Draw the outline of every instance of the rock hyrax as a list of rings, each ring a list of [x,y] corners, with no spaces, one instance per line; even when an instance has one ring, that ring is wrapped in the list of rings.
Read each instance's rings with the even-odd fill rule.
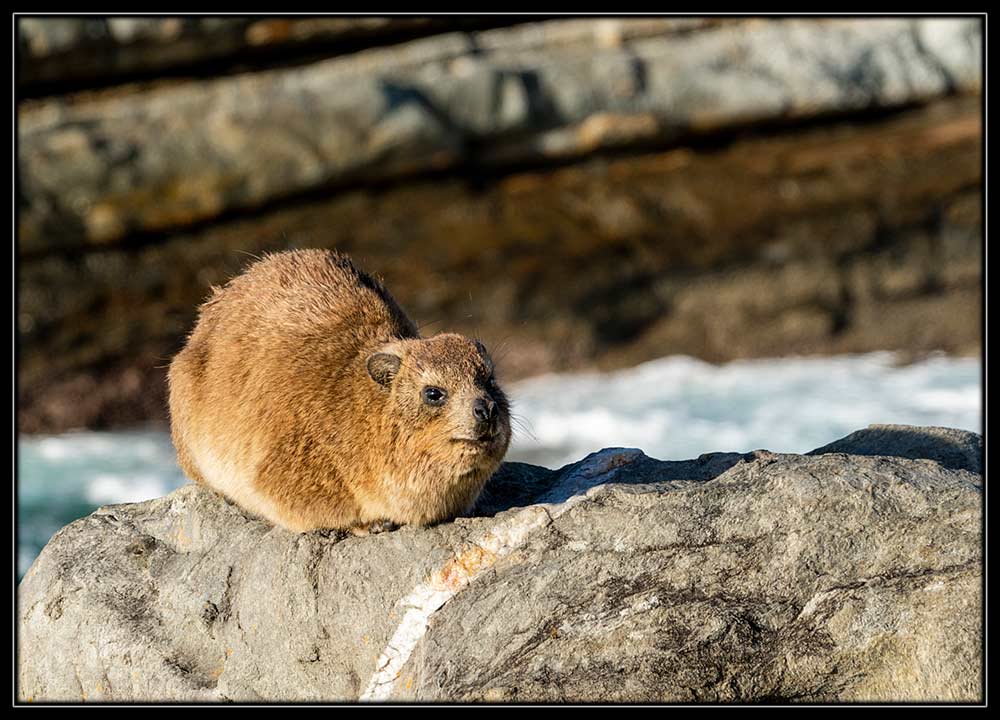
[[[360,529],[382,523],[427,525],[467,512],[507,451],[510,435],[508,400],[495,382],[493,362],[481,343],[450,333],[424,338],[381,283],[356,267],[346,256],[332,251],[302,250],[269,255],[219,289],[201,306],[196,326],[171,365],[168,378],[172,435],[181,467],[191,479],[213,488],[244,508],[290,530],[302,532],[317,528]]]

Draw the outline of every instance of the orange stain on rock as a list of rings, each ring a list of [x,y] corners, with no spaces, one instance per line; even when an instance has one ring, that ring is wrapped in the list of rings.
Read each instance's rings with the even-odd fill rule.
[[[494,564],[498,558],[496,554],[478,545],[473,545],[468,548],[450,560],[432,576],[431,583],[435,588],[457,591],[464,587],[481,570]]]

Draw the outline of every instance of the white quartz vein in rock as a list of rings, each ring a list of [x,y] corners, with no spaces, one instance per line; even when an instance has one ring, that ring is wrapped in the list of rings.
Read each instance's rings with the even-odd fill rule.
[[[545,502],[530,506],[502,521],[480,537],[469,542],[467,546],[431,574],[428,580],[415,587],[399,604],[403,611],[402,620],[377,661],[375,671],[360,699],[366,701],[384,700],[389,698],[402,669],[417,644],[427,632],[430,617],[482,573],[495,565],[498,561],[524,544],[530,534],[597,492],[601,486],[611,481],[618,469],[642,457],[641,451],[635,449],[609,448],[588,456],[553,489],[541,499],[570,496],[562,502]]]

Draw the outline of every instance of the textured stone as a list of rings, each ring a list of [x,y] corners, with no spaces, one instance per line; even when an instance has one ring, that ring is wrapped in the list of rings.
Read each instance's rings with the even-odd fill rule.
[[[878,426],[807,455],[713,453],[684,463],[653,460],[637,450],[607,449],[557,471],[510,462],[491,480],[474,516],[426,529],[407,528],[363,538],[328,533],[292,534],[249,516],[210,492],[190,485],[152,502],[104,507],[56,533],[23,579],[18,592],[18,696],[30,701],[361,700],[459,701],[981,701],[982,626],[981,477],[974,471],[979,437],[953,430]]]
[[[293,57],[322,49],[329,53],[357,49],[356,43],[373,44],[464,27],[472,28],[491,24],[491,18],[319,17],[307,18],[199,17],[25,17],[18,20],[18,45],[21,56],[18,68],[18,89],[33,93],[50,91],[54,88],[83,87],[121,82],[137,75],[174,72],[180,69],[195,73],[204,72],[205,65],[245,67],[247,63],[294,53]]]

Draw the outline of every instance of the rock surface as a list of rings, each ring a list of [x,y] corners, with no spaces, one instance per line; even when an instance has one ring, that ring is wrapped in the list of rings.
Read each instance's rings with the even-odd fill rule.
[[[48,544],[20,584],[18,697],[24,700],[194,700],[769,701],[978,701],[982,695],[981,440],[970,432],[878,425],[808,455],[714,453],[685,463],[652,460],[637,450],[607,449],[558,471],[507,463],[489,485],[474,516],[426,529],[408,529],[362,538],[320,532],[295,535],[248,516],[212,493],[191,485],[153,502],[105,507],[61,530]]]
[[[632,37],[618,25],[602,40],[600,23],[585,24],[590,44],[561,46],[536,31],[496,30],[477,40],[457,34],[320,62],[301,69],[271,71],[87,101],[27,103],[19,112],[18,143],[21,197],[19,252],[30,253],[67,245],[108,243],[135,232],[163,231],[322,186],[451,168],[463,164],[495,165],[581,155],[599,148],[661,140],[767,120],[787,120],[917,103],[954,91],[977,91],[981,85],[981,34],[978,20],[903,20],[770,21],[739,24],[687,36]]]
[[[183,70],[197,74],[204,73],[205,64],[241,66],[280,51],[299,53],[320,48],[336,51],[355,49],[351,44],[385,42],[440,31],[441,18],[315,17],[310,18],[212,17],[26,17],[18,20],[18,45],[22,60],[18,66],[18,90],[34,94],[60,88],[119,82],[147,73]],[[450,18],[449,25],[465,25],[471,28],[497,23],[497,18]]]

